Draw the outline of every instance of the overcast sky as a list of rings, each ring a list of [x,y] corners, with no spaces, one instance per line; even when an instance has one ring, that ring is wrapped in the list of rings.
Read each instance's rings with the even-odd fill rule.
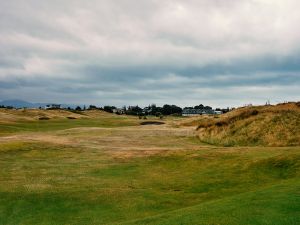
[[[104,105],[108,104],[117,106],[137,104],[143,106],[153,102],[159,105],[166,103],[183,106],[199,104],[218,106],[240,106],[248,103],[263,104],[269,99],[271,103],[300,100],[300,1],[294,0],[137,0],[0,0],[0,100],[11,99],[19,99],[35,102],[47,102]]]

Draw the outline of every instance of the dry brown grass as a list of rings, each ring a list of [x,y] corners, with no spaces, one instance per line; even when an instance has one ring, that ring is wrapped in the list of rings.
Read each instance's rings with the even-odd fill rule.
[[[218,117],[211,117],[201,118],[193,122],[198,122],[197,131],[198,129],[198,134],[201,140],[213,144],[232,146],[230,145],[252,145],[275,146],[296,146],[300,145],[300,110],[299,103],[288,103],[286,104],[282,104],[271,106],[243,107]]]
[[[99,110],[91,110],[81,111],[75,112],[77,111],[62,110],[64,109],[56,110],[34,109],[0,109],[0,122],[5,123],[11,123],[19,121],[32,121],[43,120],[43,118],[48,118],[49,120],[56,119],[69,119],[90,118],[103,118],[122,117]]]
[[[9,123],[19,121],[34,121],[42,119],[40,118],[57,119],[63,119],[69,117],[79,118],[88,117],[85,115],[75,113],[65,110],[53,110],[33,109],[0,109],[0,122],[4,122]]]
[[[190,127],[174,127],[173,124],[174,121],[170,119],[163,122],[155,118],[151,118],[150,125],[139,125],[143,121],[135,117],[127,116],[121,116],[94,110],[96,111],[89,111],[81,112],[85,118],[88,118],[86,123],[77,127],[69,127],[67,124],[79,121],[71,121],[67,119],[63,121],[58,120],[59,123],[66,124],[66,126],[60,126],[57,128],[42,130],[33,130],[29,132],[18,131],[17,133],[8,133],[0,138],[0,142],[7,143],[15,141],[30,142],[42,142],[52,144],[66,145],[71,147],[75,146],[84,149],[90,149],[108,152],[118,158],[144,157],[152,155],[161,154],[162,152],[187,149],[198,149],[203,147],[197,138],[194,128]],[[123,123],[127,121],[135,120],[137,125],[109,127],[102,127],[97,125],[96,121],[101,120],[110,121],[117,118],[116,122]],[[65,112],[53,110],[50,110],[49,113],[57,115],[65,116]],[[48,121],[42,121],[50,126],[53,121],[51,119]],[[20,122],[21,117],[17,115],[13,118]],[[37,112],[30,109],[30,113]],[[12,116],[15,112],[8,112]],[[153,123],[159,123],[160,125],[153,125]]]

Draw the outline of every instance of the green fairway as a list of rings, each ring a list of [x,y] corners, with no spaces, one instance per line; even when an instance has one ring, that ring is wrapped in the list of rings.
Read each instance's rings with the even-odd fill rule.
[[[0,138],[0,224],[23,225],[42,224],[46,225],[75,224],[280,224],[299,224],[300,196],[300,158],[299,147],[217,147],[201,143],[194,135],[193,129],[173,125],[178,118],[163,120],[167,125],[157,126],[137,126],[140,120],[130,117],[109,117],[101,118],[70,120],[57,120],[37,122],[21,122],[10,125],[10,131]],[[6,125],[2,124],[1,129]]]
[[[90,118],[81,118],[76,120],[62,119],[57,119],[46,121],[27,121],[25,122],[19,121],[16,123],[12,123],[8,124],[4,123],[0,124],[0,136],[16,133],[33,132],[42,132],[60,130],[69,128],[84,127],[117,127],[137,125],[138,124],[136,120],[126,119],[123,117],[114,117],[110,118],[102,118],[98,119]]]
[[[195,224],[234,224],[238,225],[242,224],[247,225],[263,225],[283,224],[296,225],[300,223],[300,215],[299,211],[300,203],[300,184],[299,180],[289,180],[289,181],[254,191],[249,192],[215,201],[209,202],[159,215],[139,220],[131,221],[125,224],[129,225],[138,224],[140,225],[145,224],[166,225],[173,224],[180,224],[184,225]]]

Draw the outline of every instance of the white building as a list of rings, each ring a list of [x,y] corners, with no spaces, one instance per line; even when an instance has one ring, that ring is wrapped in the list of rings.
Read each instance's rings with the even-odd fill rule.
[[[222,114],[223,112],[220,110],[215,110],[214,113],[218,115]]]
[[[45,109],[60,109],[61,107],[61,105],[59,104],[48,104],[50,105],[46,105]]]
[[[125,110],[122,108],[116,108],[112,110],[114,112],[112,113],[121,114],[125,114]]]
[[[184,110],[183,108],[182,115],[183,116],[192,116],[205,115],[209,115],[214,114],[214,110],[210,109],[197,109],[189,108],[185,108]]]

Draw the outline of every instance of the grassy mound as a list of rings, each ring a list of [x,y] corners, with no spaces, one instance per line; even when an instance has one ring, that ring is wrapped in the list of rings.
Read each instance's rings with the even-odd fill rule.
[[[122,224],[138,225],[147,224],[164,225],[179,224],[183,225],[196,224],[202,225],[215,224],[233,224],[231,225],[248,224],[263,224],[267,225],[276,224],[293,224],[295,225],[300,223],[300,215],[295,216],[299,208],[299,191],[300,185],[299,180],[292,180],[287,182],[252,192],[245,193],[232,197],[206,203],[162,214],[155,216],[129,222]]]
[[[139,125],[139,121],[134,117],[128,117],[120,115],[121,116],[99,110],[73,111],[60,109],[60,110],[29,109],[28,109],[0,109],[0,137],[17,133],[36,132],[55,131],[73,128],[84,127],[119,127]]]
[[[67,117],[84,118],[88,118],[88,115],[83,115],[66,110],[61,109],[55,110],[34,109],[0,109],[0,123],[13,123],[22,121],[23,122],[28,121],[26,122],[41,120],[59,119],[63,119]]]
[[[299,103],[289,103],[287,104],[282,104],[274,106],[265,106],[240,108],[222,116],[218,117],[202,118],[197,121],[198,125],[197,131],[200,139],[204,142],[217,145],[230,146],[253,146],[257,145],[262,146],[300,146],[300,107]]]

